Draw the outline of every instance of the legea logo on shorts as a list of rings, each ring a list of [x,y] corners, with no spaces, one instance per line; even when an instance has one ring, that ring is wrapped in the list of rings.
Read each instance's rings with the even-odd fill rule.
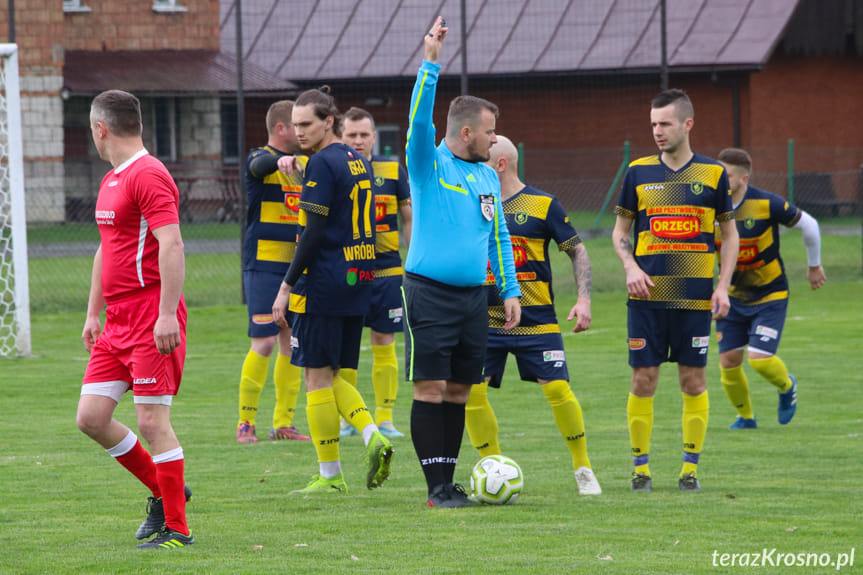
[[[629,338],[628,342],[630,350],[640,350],[646,348],[646,340],[643,338]]]
[[[290,339],[290,344],[292,348],[299,348],[299,342],[297,337],[293,336]]]
[[[256,314],[252,316],[252,322],[257,325],[266,325],[272,323],[273,319],[271,314]]]
[[[698,218],[694,216],[660,216],[651,218],[650,223],[650,227],[651,231],[654,236],[666,239],[687,239],[695,237],[700,234],[700,222]]]
[[[143,385],[156,384],[157,381],[155,377],[151,378],[137,378],[133,379],[133,385]]]
[[[550,362],[565,361],[565,352],[562,350],[552,350],[548,351],[543,351],[543,361]]]
[[[703,336],[699,337],[692,337],[692,348],[707,348],[709,345],[709,340],[710,340],[709,336]]]

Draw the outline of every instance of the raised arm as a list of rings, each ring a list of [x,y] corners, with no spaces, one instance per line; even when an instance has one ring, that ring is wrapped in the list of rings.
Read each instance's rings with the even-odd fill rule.
[[[444,26],[442,17],[438,18],[424,39],[425,48],[423,61],[420,67],[412,94],[407,135],[406,162],[411,181],[418,184],[426,182],[434,172],[434,160],[435,134],[433,122],[433,109],[440,66],[437,61],[442,43],[448,31]],[[415,193],[421,186],[416,186]]]

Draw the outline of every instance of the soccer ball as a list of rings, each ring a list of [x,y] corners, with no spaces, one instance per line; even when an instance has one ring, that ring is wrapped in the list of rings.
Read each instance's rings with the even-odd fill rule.
[[[515,502],[523,488],[523,477],[521,467],[512,459],[502,455],[490,455],[483,458],[474,466],[470,480],[471,494],[473,498],[484,503],[501,505]]]

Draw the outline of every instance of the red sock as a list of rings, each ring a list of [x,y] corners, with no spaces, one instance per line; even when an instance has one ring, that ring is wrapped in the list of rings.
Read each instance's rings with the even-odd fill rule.
[[[184,475],[184,459],[179,459],[155,464],[159,485],[163,499],[163,506],[167,527],[184,535],[189,535],[185,512],[186,502],[184,490],[185,486]]]
[[[161,495],[160,486],[157,477],[157,469],[149,452],[141,446],[140,441],[136,441],[135,446],[128,452],[120,456],[114,457],[118,462],[129,471],[147,487],[152,493],[154,497],[159,498]]]

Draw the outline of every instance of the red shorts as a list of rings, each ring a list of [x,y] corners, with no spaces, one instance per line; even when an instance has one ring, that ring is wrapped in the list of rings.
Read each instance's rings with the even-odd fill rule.
[[[122,381],[131,384],[134,396],[176,395],[181,382],[186,349],[186,334],[187,312],[184,300],[181,296],[177,312],[181,343],[171,354],[161,354],[156,347],[153,335],[153,331],[158,315],[160,289],[153,289],[107,305],[104,331],[95,342],[82,384]]]

